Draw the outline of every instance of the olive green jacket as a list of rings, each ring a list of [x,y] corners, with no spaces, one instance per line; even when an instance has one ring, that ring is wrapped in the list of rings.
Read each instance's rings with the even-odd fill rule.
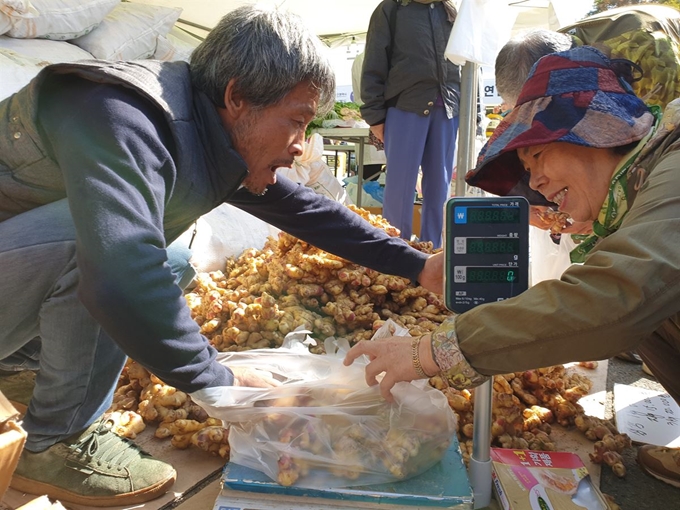
[[[485,375],[505,373],[578,361],[606,359],[621,352],[633,350],[667,320],[665,331],[677,331],[680,308],[680,130],[678,122],[671,123],[662,120],[660,130],[646,145],[638,159],[631,168],[629,198],[637,193],[619,229],[597,243],[583,264],[570,266],[560,279],[541,282],[517,297],[504,301],[480,306],[458,316],[455,323],[460,349],[473,368]],[[674,371],[673,377],[680,378],[680,372]]]

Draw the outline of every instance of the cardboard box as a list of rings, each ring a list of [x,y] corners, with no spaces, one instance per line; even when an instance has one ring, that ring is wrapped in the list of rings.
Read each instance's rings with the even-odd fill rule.
[[[493,485],[497,498],[504,510],[610,510],[610,506],[600,492],[598,488],[594,486],[586,468],[578,455],[567,452],[551,452],[492,448],[491,452]]]
[[[17,510],[66,510],[64,506],[58,501],[56,501],[53,504],[45,494],[27,503],[16,509]]]
[[[3,497],[8,487],[22,451],[26,440],[27,434],[19,424],[18,421],[20,414],[0,391],[0,500]]]
[[[421,228],[421,204],[414,204],[412,224],[412,232],[418,237],[420,236]],[[382,208],[376,207],[361,207],[373,214],[377,214],[382,215]]]

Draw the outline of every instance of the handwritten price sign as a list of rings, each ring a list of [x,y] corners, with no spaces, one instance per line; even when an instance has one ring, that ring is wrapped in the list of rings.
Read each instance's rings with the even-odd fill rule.
[[[668,394],[642,388],[619,384],[614,384],[614,405],[616,416],[616,423],[619,431],[628,434],[634,442],[673,447],[680,447],[680,407]]]

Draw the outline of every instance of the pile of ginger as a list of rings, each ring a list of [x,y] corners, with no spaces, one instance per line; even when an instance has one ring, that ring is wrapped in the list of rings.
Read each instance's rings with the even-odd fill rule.
[[[399,277],[382,274],[339,258],[282,232],[277,239],[271,238],[261,250],[249,249],[237,258],[228,260],[223,271],[200,274],[193,290],[185,295],[193,317],[211,343],[220,351],[237,351],[280,346],[286,334],[301,326],[310,331],[318,343],[313,352],[322,352],[324,339],[331,336],[348,339],[351,344],[371,338],[387,319],[391,319],[415,336],[432,331],[451,314],[445,307],[442,297]],[[591,380],[558,366],[494,377],[493,416],[492,433],[494,446],[519,449],[556,450],[550,431],[554,423],[578,429],[594,442],[593,462],[608,464],[618,476],[626,475],[620,453],[632,444],[627,436],[617,432],[611,422],[587,416],[577,401],[591,389]],[[124,370],[112,407],[119,415],[121,434],[132,434],[146,423],[157,424],[156,437],[171,437],[172,444],[180,448],[194,445],[226,458],[228,454],[227,429],[194,404],[187,395],[164,384],[138,364],[130,361]],[[460,443],[464,458],[469,458],[472,446],[473,392],[456,390],[442,377],[433,377],[429,383],[444,392],[458,418]],[[396,237],[399,233],[381,217],[350,206],[358,215]],[[425,253],[433,253],[431,243],[409,243]],[[587,368],[596,368],[596,361],[582,364]]]
[[[270,238],[261,250],[249,249],[237,258],[227,261],[225,270],[201,274],[197,279],[196,288],[185,296],[193,316],[202,332],[219,351],[238,351],[256,348],[279,347],[287,333],[301,326],[312,332],[312,337],[319,341],[318,353],[327,337],[346,338],[351,344],[368,339],[389,319],[408,330],[413,337],[433,330],[451,314],[445,307],[442,297],[412,283],[406,278],[383,274],[337,257],[282,232],[277,239]],[[355,212],[395,237],[399,233],[380,217],[350,206]],[[409,242],[413,247],[428,254],[433,252],[432,243]]]
[[[493,383],[491,436],[493,446],[505,448],[552,451],[558,449],[550,435],[554,424],[578,430],[594,443],[594,451],[590,455],[591,462],[609,465],[616,476],[624,477],[626,472],[621,453],[632,445],[630,438],[619,432],[611,421],[586,415],[578,400],[589,393],[592,386],[590,379],[561,365],[494,376]],[[458,420],[458,436],[464,460],[468,462],[472,451],[474,390],[454,390],[440,375],[430,379],[430,384],[443,391]],[[597,362],[586,362],[581,366],[593,369],[597,368]]]
[[[147,424],[156,424],[155,437],[162,439],[169,438],[173,447],[184,449],[193,446],[212,454],[227,459],[229,455],[228,428],[223,425],[222,420],[209,417],[205,410],[192,401],[189,395],[164,383],[135,361],[129,359],[119,379],[119,383],[115,393],[108,417],[114,422],[113,431],[124,437],[133,439],[144,430]]]

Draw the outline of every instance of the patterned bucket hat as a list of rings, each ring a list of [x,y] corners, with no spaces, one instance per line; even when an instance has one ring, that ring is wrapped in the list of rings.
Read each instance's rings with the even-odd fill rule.
[[[562,142],[594,148],[611,148],[625,145],[643,138],[651,129],[653,116],[642,100],[635,96],[628,84],[617,76],[608,58],[594,47],[582,46],[570,50],[544,56],[534,65],[521,91],[517,105],[500,123],[480,153],[476,167],[467,173],[465,182],[496,195],[521,195],[536,205],[548,204],[544,197],[529,187],[529,174],[525,172],[517,154],[517,149],[555,142]]]

